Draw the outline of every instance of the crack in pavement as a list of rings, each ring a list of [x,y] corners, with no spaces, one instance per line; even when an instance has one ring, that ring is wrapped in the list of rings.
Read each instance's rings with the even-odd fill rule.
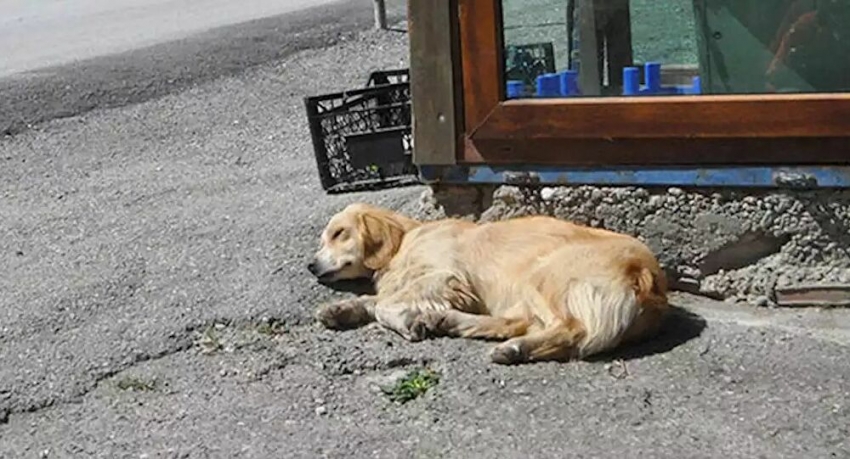
[[[70,394],[63,396],[46,397],[21,406],[15,406],[12,399],[13,390],[0,390],[0,395],[7,394],[4,405],[0,406],[0,424],[8,421],[10,415],[36,413],[63,404],[75,403],[98,387],[101,382],[134,367],[144,363],[162,359],[175,354],[186,351],[192,348],[195,342],[191,337],[196,327],[187,327],[182,338],[157,352],[151,353],[143,352],[137,353],[113,367],[106,369],[89,371],[85,376],[89,378],[76,382],[78,386],[74,388]]]
[[[172,341],[159,351],[137,353],[110,368],[89,370],[86,374],[89,378],[78,383],[79,387],[67,396],[50,397],[22,406],[14,406],[12,389],[0,389],[0,424],[8,422],[10,415],[39,412],[58,405],[77,402],[95,389],[104,381],[144,363],[158,360],[196,348],[203,352],[200,339],[205,330],[211,330],[220,335],[221,345],[215,352],[233,353],[237,351],[254,354],[270,351],[268,363],[252,373],[248,382],[262,381],[270,375],[291,365],[312,365],[330,378],[382,371],[417,365],[430,365],[434,359],[404,355],[389,356],[380,350],[382,346],[390,346],[392,342],[390,335],[381,335],[379,326],[374,326],[368,337],[361,336],[358,343],[340,342],[333,332],[317,328],[315,323],[303,324],[297,321],[287,326],[287,320],[273,317],[259,319],[237,319],[220,317],[184,327],[181,332],[172,334]],[[728,323],[757,328],[769,328],[844,345],[850,344],[850,311],[836,311],[839,320],[832,319],[831,312],[750,309],[741,306],[715,302],[704,305],[689,301],[685,310],[697,314],[708,322]],[[673,300],[687,298],[686,294],[674,293]],[[285,351],[287,347],[298,351],[296,355]],[[263,329],[269,324],[280,329]]]

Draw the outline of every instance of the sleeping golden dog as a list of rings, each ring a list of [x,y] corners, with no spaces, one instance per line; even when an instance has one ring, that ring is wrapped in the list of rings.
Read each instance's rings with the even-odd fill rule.
[[[375,280],[376,293],[322,306],[316,316],[327,328],[340,329],[357,327],[375,321],[411,341],[437,336],[500,340],[491,353],[492,361],[503,364],[582,358],[654,335],[668,309],[665,276],[650,249],[635,238],[605,230],[581,226],[552,217],[534,216],[481,224],[452,219],[423,223],[382,208],[354,203],[332,217],[321,235],[321,246],[308,268],[313,275],[326,282],[365,277]]]

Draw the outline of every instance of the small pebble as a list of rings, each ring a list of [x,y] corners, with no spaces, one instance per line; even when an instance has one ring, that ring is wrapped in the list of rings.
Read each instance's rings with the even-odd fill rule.
[[[658,195],[654,195],[649,198],[649,206],[654,207],[659,207],[663,205],[664,199],[662,196]]]

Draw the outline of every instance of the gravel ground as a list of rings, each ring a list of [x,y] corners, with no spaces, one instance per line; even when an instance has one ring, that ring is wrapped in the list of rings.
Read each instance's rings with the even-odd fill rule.
[[[502,368],[487,362],[487,343],[443,339],[411,344],[373,327],[341,334],[322,330],[310,318],[317,303],[341,294],[316,285],[304,268],[327,217],[351,201],[363,200],[414,213],[421,188],[327,197],[320,191],[303,111],[303,96],[361,85],[370,70],[405,65],[406,35],[393,32],[361,33],[330,48],[306,50],[277,62],[182,89],[142,103],[93,111],[41,124],[0,141],[0,415],[0,458],[131,457],[670,457],[846,457],[850,456],[847,348],[850,338],[850,317],[842,311],[786,312],[737,308],[681,296],[675,302],[693,312],[676,314],[661,338],[616,360]],[[422,397],[403,405],[391,403],[378,389],[409,369],[424,365],[441,372],[441,382]]]

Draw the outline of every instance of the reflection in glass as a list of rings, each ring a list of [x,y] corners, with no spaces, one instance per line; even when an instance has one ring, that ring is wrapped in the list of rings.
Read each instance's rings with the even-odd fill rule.
[[[506,90],[508,97],[554,97],[722,94],[809,92],[842,92],[850,90],[850,0],[502,0],[505,53]]]

